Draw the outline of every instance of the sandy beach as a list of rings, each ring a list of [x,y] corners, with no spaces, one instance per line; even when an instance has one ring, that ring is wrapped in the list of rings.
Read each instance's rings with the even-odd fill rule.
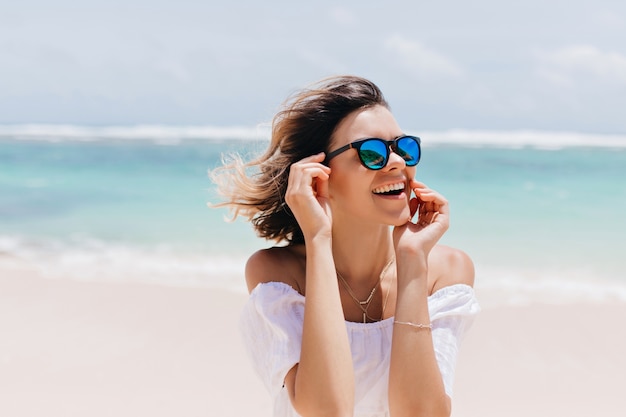
[[[182,288],[151,285],[94,283],[41,277],[34,268],[6,257],[0,264],[0,415],[16,417],[35,416],[153,416],[271,416],[271,403],[245,357],[236,326],[238,314],[247,296],[223,290]],[[626,303],[609,303],[486,307],[482,312],[465,340],[459,360],[453,403],[453,417],[521,416],[623,416],[624,409],[620,395],[626,381],[626,335],[621,322],[626,315]],[[477,289],[479,298],[490,296]]]

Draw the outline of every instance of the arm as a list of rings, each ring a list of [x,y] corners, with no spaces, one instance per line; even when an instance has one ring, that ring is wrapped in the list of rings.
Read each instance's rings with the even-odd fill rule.
[[[305,159],[291,166],[288,189],[285,198],[290,208],[296,217],[305,237],[306,257],[306,295],[300,363],[289,372],[285,381],[293,406],[300,415],[307,416],[342,416],[352,415],[354,406],[354,379],[351,354],[344,319],[332,253],[331,238],[331,215],[327,199],[328,195],[327,180],[331,169],[319,163],[325,158],[323,153]]]
[[[307,269],[306,273],[309,283],[306,287],[306,306],[304,310],[304,320],[299,347],[298,363],[282,376],[282,381],[274,380],[274,387],[279,383],[284,384],[289,394],[292,405],[300,415],[307,416],[317,415],[332,416],[351,415],[353,411],[353,373],[350,354],[342,355],[341,347],[348,346],[347,335],[342,311],[336,312],[333,294],[338,291],[336,282],[325,278],[332,277],[332,273],[323,272],[330,266],[334,272],[334,265],[325,252],[326,244],[322,238],[307,244]],[[252,255],[246,265],[246,279],[250,293],[260,283],[279,280],[296,288],[294,273],[300,273],[301,264],[292,253],[284,248],[273,248],[261,250]]]
[[[390,413],[394,416],[450,416],[450,400],[445,393],[443,382],[435,356],[431,329],[418,329],[405,325],[395,324],[393,333],[390,368],[389,395]],[[419,266],[413,261],[414,268],[404,268],[399,266],[402,259],[398,258],[398,295],[396,309],[396,320],[420,324],[430,324],[427,300],[428,295],[427,280],[427,264],[422,262]]]
[[[431,323],[428,308],[428,297],[430,293],[428,274],[436,276],[435,288],[454,283],[445,281],[454,276],[471,276],[473,280],[473,267],[467,256],[462,253],[450,249],[444,259],[439,255],[429,256],[435,244],[448,228],[448,202],[441,196],[416,181],[413,185],[417,198],[411,201],[411,213],[413,214],[419,209],[419,221],[415,224],[410,222],[394,230],[394,243],[396,251],[398,292],[395,319],[399,321],[427,325]],[[395,324],[392,341],[389,388],[389,399],[390,411],[393,416],[449,416],[451,411],[451,402],[446,393],[434,350],[432,334],[429,328],[416,328],[402,324]],[[451,273],[451,270],[464,269],[461,274]],[[469,263],[457,262],[466,259]]]

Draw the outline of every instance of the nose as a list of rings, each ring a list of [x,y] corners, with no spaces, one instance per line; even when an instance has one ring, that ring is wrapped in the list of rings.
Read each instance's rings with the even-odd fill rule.
[[[389,159],[386,166],[385,167],[386,170],[397,169],[402,169],[406,167],[406,161],[399,155],[394,151],[393,147],[390,147],[390,150]]]

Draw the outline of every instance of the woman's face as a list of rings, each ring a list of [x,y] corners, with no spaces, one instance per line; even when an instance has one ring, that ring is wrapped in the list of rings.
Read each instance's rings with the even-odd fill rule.
[[[406,223],[410,214],[408,203],[410,195],[409,181],[415,176],[416,167],[407,167],[404,160],[392,151],[387,165],[379,170],[369,170],[361,164],[356,149],[350,149],[333,158],[329,164],[331,171],[329,182],[329,192],[334,221],[342,221],[343,216],[348,216],[347,219],[358,219],[371,222],[390,225],[401,225]],[[389,110],[381,105],[353,112],[340,122],[333,136],[329,149],[329,152],[354,141],[367,138],[377,138],[392,140],[404,134]],[[384,187],[403,183],[405,189],[397,195],[383,194]]]

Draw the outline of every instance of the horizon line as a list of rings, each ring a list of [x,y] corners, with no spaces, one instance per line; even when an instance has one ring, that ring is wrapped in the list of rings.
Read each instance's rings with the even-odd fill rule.
[[[175,144],[187,140],[269,140],[272,126],[268,123],[260,123],[253,127],[245,126],[183,125],[148,124],[95,126],[68,124],[32,124],[0,124],[0,139],[27,140],[54,142],[76,141],[81,142],[94,142],[107,139],[122,140],[148,140],[164,144]],[[475,129],[453,128],[442,130],[422,130],[410,129],[405,132],[422,137],[424,146],[450,145],[512,147],[523,147],[528,146],[552,149],[567,147],[605,147],[626,148],[626,134],[587,133],[563,130],[518,129]]]

